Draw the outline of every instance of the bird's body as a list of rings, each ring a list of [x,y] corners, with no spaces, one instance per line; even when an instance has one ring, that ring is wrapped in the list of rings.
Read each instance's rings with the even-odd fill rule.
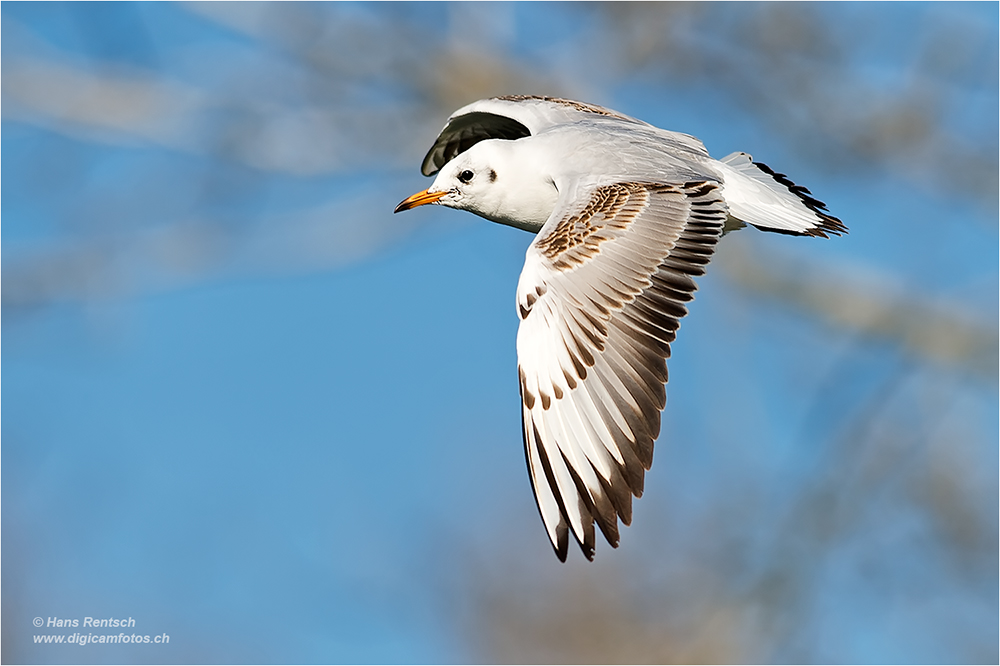
[[[612,546],[618,546],[618,519],[631,523],[631,497],[641,495],[664,405],[669,346],[696,288],[692,277],[702,274],[723,232],[749,223],[767,231],[816,236],[846,232],[846,228],[804,189],[740,152],[715,161],[696,138],[656,127],[602,107],[562,99],[518,96],[481,100],[454,113],[423,162],[424,175],[439,173],[432,187],[401,202],[396,212],[431,202],[466,210],[493,221],[536,233],[517,287],[518,330],[517,345],[526,459],[539,510],[558,557],[565,561],[570,531],[588,558],[593,558],[596,524]]]

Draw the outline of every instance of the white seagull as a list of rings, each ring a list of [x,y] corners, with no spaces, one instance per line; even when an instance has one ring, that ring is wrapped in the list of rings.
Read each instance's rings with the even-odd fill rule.
[[[696,137],[661,129],[604,107],[558,98],[530,96],[506,96],[477,101],[453,113],[422,163],[422,174],[437,177],[429,188],[400,202],[395,213],[431,203],[469,211],[489,220],[535,233],[517,286],[517,350],[526,461],[539,512],[558,558],[566,561],[570,531],[589,560],[595,553],[595,522],[613,548],[619,544],[618,520],[630,525],[632,496],[641,497],[645,471],[649,469],[664,407],[670,345],[696,289],[693,277],[703,274],[721,235],[748,224],[765,231],[823,237],[848,231],[809,191],[741,152],[714,160]]]

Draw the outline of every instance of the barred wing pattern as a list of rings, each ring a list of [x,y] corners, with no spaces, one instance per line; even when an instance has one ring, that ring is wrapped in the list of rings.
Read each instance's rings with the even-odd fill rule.
[[[618,518],[627,526],[631,521],[631,499],[642,495],[644,474],[651,466],[654,441],[660,432],[660,413],[665,405],[666,361],[679,324],[696,289],[693,277],[702,274],[722,233],[727,211],[718,182],[701,181],[676,184],[625,182],[596,187],[574,207],[557,209],[529,247],[517,294],[520,323],[517,340],[525,454],[537,505],[558,558],[565,562],[570,530],[589,560],[595,553],[595,522],[613,548],[618,546]]]

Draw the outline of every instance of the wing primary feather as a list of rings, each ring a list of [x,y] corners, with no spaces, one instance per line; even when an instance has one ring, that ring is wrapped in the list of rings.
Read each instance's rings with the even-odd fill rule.
[[[553,473],[544,450],[540,443],[541,436],[529,413],[524,413],[526,437],[530,438],[530,445],[526,443],[529,462],[530,477],[539,510],[553,546],[559,559],[565,563],[568,549],[568,534],[565,511],[558,493]],[[529,427],[532,435],[527,435]]]
[[[539,452],[546,470],[547,478],[551,473],[550,485],[569,526],[577,537],[582,537],[584,533],[584,523],[586,518],[581,510],[581,500],[574,503],[570,500],[579,495],[575,491],[575,486],[564,462],[563,457],[558,448],[558,441],[565,441],[565,435],[562,431],[560,421],[556,418],[544,418],[532,419],[540,429]],[[550,445],[559,455],[550,455]],[[556,426],[559,430],[555,431]]]
[[[655,396],[659,393],[663,393],[663,385],[667,379],[664,359],[646,346],[638,333],[621,323],[620,317],[612,321],[617,335],[611,337],[618,343],[614,346],[623,359],[627,362],[645,390],[647,395]],[[655,400],[656,411],[661,410],[666,404],[660,400]]]
[[[539,445],[539,434],[532,421],[529,410],[523,409],[522,414],[524,435],[525,451],[530,481],[540,515],[554,549],[561,560],[565,562],[566,552],[565,544],[560,544],[559,525],[565,526],[564,514],[552,489],[554,485],[548,480],[549,473],[542,462],[542,456]]]

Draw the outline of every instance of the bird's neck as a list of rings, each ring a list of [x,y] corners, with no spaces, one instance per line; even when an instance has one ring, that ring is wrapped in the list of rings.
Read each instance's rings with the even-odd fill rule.
[[[503,183],[503,188],[496,189],[497,195],[484,205],[484,210],[474,212],[494,222],[537,233],[549,218],[556,204],[559,193],[554,181],[546,172],[544,165],[534,160],[522,159],[514,162],[502,170],[503,176],[508,182]]]

